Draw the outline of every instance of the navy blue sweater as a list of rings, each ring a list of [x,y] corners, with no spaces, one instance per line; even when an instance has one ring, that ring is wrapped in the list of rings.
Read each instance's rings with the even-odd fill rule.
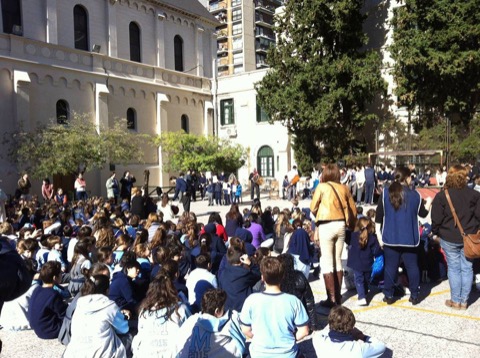
[[[382,238],[385,246],[408,247],[417,247],[420,242],[419,226],[418,221],[418,216],[425,217],[429,214],[425,208],[420,195],[417,191],[404,187],[403,190],[403,202],[399,209],[395,210],[390,201],[389,194],[389,188],[385,188],[382,196],[382,200],[379,200],[376,212],[375,222],[382,224]]]
[[[360,232],[353,232],[351,238],[348,254],[347,266],[356,271],[364,272],[368,272],[372,270],[372,266],[374,259],[375,255],[379,254],[381,250],[377,239],[375,234],[369,234],[367,244],[363,250],[360,246],[359,240],[360,236]]]
[[[52,288],[39,288],[33,292],[30,301],[28,312],[28,318],[30,325],[38,337],[42,339],[54,339],[58,338],[59,332],[62,325],[66,310],[68,306],[63,300],[60,294]]]
[[[254,265],[249,269],[242,266],[234,266],[227,263],[225,267],[220,274],[218,282],[220,287],[227,293],[227,300],[225,306],[225,310],[229,310],[232,309],[241,312],[244,303],[246,299],[252,292],[253,286],[260,280],[261,276],[258,266]]]
[[[108,297],[116,303],[120,308],[124,308],[130,310],[134,310],[135,306],[137,302],[134,298],[132,287],[132,280],[123,272],[121,271],[114,274],[112,280],[109,291]]]

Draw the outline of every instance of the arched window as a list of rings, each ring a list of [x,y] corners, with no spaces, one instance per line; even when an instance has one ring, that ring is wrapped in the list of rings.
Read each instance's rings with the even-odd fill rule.
[[[127,129],[134,130],[136,130],[136,113],[135,109],[131,108],[128,108],[127,113]]]
[[[178,71],[184,71],[183,50],[183,39],[178,35],[177,34],[174,38],[174,50],[175,70]]]
[[[140,29],[138,25],[134,22],[131,22],[129,26],[130,51],[130,60],[132,61],[141,62],[141,46]]]
[[[66,124],[70,117],[69,105],[67,101],[63,100],[58,100],[56,104],[56,115],[57,123],[60,124]]]
[[[187,133],[189,133],[189,120],[188,116],[184,114],[184,115],[181,116],[181,129]]]
[[[257,156],[257,166],[259,173],[262,177],[274,177],[274,153],[271,147],[267,146],[264,146],[259,149]]]
[[[82,50],[89,51],[88,16],[86,9],[80,5],[76,5],[74,8],[74,30],[75,48]]]
[[[22,24],[21,11],[20,0],[2,0],[1,3],[2,16],[3,26],[3,32],[9,34],[13,33],[13,34],[21,36],[22,34]]]

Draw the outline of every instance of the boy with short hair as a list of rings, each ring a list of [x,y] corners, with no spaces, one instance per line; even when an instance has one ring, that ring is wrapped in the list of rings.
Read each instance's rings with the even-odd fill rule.
[[[280,287],[284,274],[284,267],[277,257],[265,257],[261,263],[260,269],[265,286],[265,292],[251,294],[245,301],[240,317],[243,333],[252,340],[250,347],[251,358],[264,357],[273,357],[278,356],[292,358],[298,357],[299,351],[296,342],[307,336],[309,331],[308,325],[309,321],[307,313],[301,301],[295,296],[282,292]]]
[[[346,307],[342,306],[337,306],[332,308],[328,317],[328,326],[323,330],[314,333],[312,340],[315,351],[319,356],[334,357],[353,357],[374,358],[382,356],[386,349],[385,343],[365,335],[355,327],[356,320],[352,311]]]
[[[201,305],[201,312],[189,317],[182,325],[178,339],[178,346],[181,347],[178,357],[205,357],[214,358],[233,357],[242,358],[245,352],[245,338],[242,334],[239,321],[238,312],[226,310],[225,305],[227,298],[226,292],[220,289],[211,289],[206,291],[202,298]]]
[[[203,294],[209,289],[218,287],[218,283],[216,277],[210,271],[212,266],[211,263],[211,259],[209,254],[200,254],[195,259],[196,267],[189,275],[186,281],[186,286],[188,290],[189,303],[193,312],[198,312],[200,307]]]
[[[54,285],[60,283],[62,278],[61,265],[58,261],[48,261],[42,267],[40,273],[40,278],[43,282],[43,286],[33,292],[30,301],[30,306],[28,312],[28,319],[32,328],[38,337],[42,339],[57,339],[67,307],[60,294],[54,289]]]

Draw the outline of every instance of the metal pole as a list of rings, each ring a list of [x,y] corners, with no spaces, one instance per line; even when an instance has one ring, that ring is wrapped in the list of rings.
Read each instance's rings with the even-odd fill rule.
[[[447,170],[450,166],[450,160],[451,162],[450,154],[451,126],[451,122],[449,117],[447,114],[446,119],[446,136],[445,140],[446,148],[445,158]]]

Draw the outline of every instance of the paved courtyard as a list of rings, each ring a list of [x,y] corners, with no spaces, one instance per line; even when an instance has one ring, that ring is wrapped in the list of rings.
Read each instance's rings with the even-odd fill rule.
[[[444,306],[444,301],[450,297],[448,281],[437,283],[430,283],[422,286],[421,296],[423,300],[418,306],[412,306],[408,301],[408,295],[390,306],[382,302],[383,295],[378,292],[370,297],[371,301],[368,307],[356,307],[356,291],[343,291],[344,305],[352,309],[356,315],[357,327],[366,334],[377,338],[385,342],[388,348],[383,357],[396,357],[400,358],[415,357],[429,357],[476,358],[480,356],[480,294],[476,291],[472,293],[471,305],[467,311],[456,311]],[[0,336],[3,341],[3,352],[0,357],[32,357],[39,358],[61,357],[64,347],[56,341],[44,341],[37,338],[32,331],[16,332],[11,332],[0,330]],[[207,221],[209,211],[215,210],[221,212],[223,218],[227,211],[228,207],[208,207],[206,202],[194,202],[190,208],[197,213],[200,221]],[[325,291],[323,281],[319,279],[310,282],[317,302],[325,298]],[[280,200],[269,200],[262,194],[262,206],[278,206],[282,208],[292,206],[288,202]],[[307,357],[315,357],[311,336],[301,342],[301,346]],[[320,307],[317,311],[321,320],[325,322],[328,311]],[[302,201],[300,207],[309,207],[309,201]],[[244,205],[240,205],[241,209],[249,205],[245,200]]]

